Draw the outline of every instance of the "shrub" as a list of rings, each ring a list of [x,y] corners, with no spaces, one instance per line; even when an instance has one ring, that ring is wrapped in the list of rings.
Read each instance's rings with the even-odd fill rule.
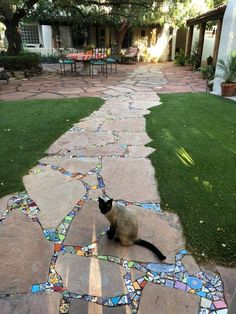
[[[210,80],[214,79],[215,71],[215,65],[206,65],[208,66],[202,67],[199,68],[201,73],[203,74],[203,78],[206,79]]]
[[[54,54],[50,55],[40,55],[41,63],[45,63],[50,64],[58,63],[59,61],[59,56]]]
[[[19,55],[14,56],[4,55],[0,56],[0,66],[4,67],[5,70],[12,71],[22,71],[27,70],[38,69],[40,68],[40,64],[41,62],[40,57],[38,54],[34,53],[26,52],[28,53],[23,53]]]
[[[186,63],[186,57],[183,49],[179,49],[181,50],[177,53],[176,52],[175,63],[180,66],[184,66]]]

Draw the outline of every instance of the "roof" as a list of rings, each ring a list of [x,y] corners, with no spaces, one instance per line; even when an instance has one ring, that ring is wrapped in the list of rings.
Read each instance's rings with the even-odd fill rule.
[[[190,26],[198,24],[205,23],[209,21],[217,20],[221,18],[223,18],[227,5],[219,5],[213,9],[203,14],[198,16],[198,17],[187,20],[187,26]]]

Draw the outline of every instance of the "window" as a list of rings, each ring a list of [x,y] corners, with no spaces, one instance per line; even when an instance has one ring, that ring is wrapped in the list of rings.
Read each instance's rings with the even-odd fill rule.
[[[20,29],[21,29],[21,33],[22,41],[24,44],[39,44],[39,40],[38,27],[37,25],[29,24],[21,24]]]

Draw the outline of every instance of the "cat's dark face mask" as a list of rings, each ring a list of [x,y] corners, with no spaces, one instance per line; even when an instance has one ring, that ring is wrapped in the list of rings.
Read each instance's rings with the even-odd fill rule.
[[[99,208],[102,214],[104,215],[110,211],[112,207],[112,205],[113,199],[111,199],[107,201],[103,200],[100,196],[98,199],[99,204]]]

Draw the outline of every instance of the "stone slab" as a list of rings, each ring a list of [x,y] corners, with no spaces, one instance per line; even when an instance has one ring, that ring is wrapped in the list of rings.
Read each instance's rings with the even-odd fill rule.
[[[121,132],[117,133],[119,137],[118,142],[119,144],[134,145],[144,145],[149,143],[150,141],[151,143],[151,138],[148,136],[146,132],[136,132],[138,133],[132,132],[134,133],[126,132]]]
[[[89,145],[89,141],[88,136],[84,134],[81,132],[72,132],[68,131],[60,137],[50,146],[46,152],[48,153],[46,154],[57,154],[60,150],[65,149],[72,149],[75,147],[86,147]]]
[[[88,245],[95,240],[97,236],[107,228],[109,224],[105,216],[101,214],[98,206],[98,202],[94,201],[86,201],[76,217],[74,219],[71,225],[66,238],[64,244],[69,245],[81,245],[83,246]],[[100,191],[100,195],[102,194]]]
[[[39,294],[29,294],[31,293],[23,295],[18,295],[1,299],[0,300],[0,305],[1,313],[4,314],[47,314],[45,313],[52,314],[58,314],[59,309],[60,297],[60,293],[55,293],[45,294],[47,293]]]
[[[165,213],[158,213],[150,211],[133,205],[128,207],[135,211],[137,215],[139,228],[138,234],[140,238],[144,239],[152,243],[161,250],[163,254],[167,256],[166,263],[175,263],[175,255],[179,250],[184,249],[184,242],[181,229],[179,227],[179,222],[178,218],[175,214]],[[135,245],[127,247],[122,246],[121,244],[114,241],[108,240],[106,236],[105,236],[100,239],[98,246],[98,254],[105,255],[109,255],[121,257],[128,260],[135,260],[145,262],[160,262],[156,256],[148,249]]]
[[[157,185],[154,176],[154,171],[149,160],[143,159],[138,160],[103,158],[103,167],[101,173],[105,183],[106,187],[106,191],[111,198],[116,199],[123,199],[129,201],[154,201],[159,202],[160,198],[157,191]]]
[[[123,277],[125,275],[124,268],[116,264],[106,261],[99,260],[95,258],[85,257],[70,254],[66,253],[59,256],[56,264],[56,269],[61,276],[69,292],[84,294],[89,294],[95,296],[105,296],[109,297],[119,295],[125,292]]]
[[[35,201],[38,206],[40,210],[38,217],[44,229],[48,228],[57,227],[62,220],[73,208],[77,202],[82,198],[85,193],[84,185],[79,181],[64,175],[59,172],[54,170],[48,169],[48,171],[35,174],[31,174],[24,177],[23,181],[27,191],[31,199]]]
[[[224,284],[224,291],[226,299],[226,301],[227,301],[229,305],[236,287],[236,268],[230,268],[221,266],[217,266],[217,268],[218,272],[219,272]]]
[[[53,247],[52,243],[48,242],[44,236],[41,228],[38,223],[34,222],[25,215],[17,211],[14,211],[9,215],[1,226],[0,231],[0,245],[1,257],[0,280],[1,283],[0,288],[0,293],[20,293],[30,291],[32,284],[39,283],[47,281],[48,272],[50,260],[53,253]]]
[[[193,314],[198,313],[199,306],[199,302],[200,298],[198,296],[194,295],[175,289],[165,287],[152,284],[148,284],[144,289],[143,292],[138,313],[141,314],[153,313],[160,314],[173,314],[171,313],[180,314]]]
[[[134,118],[128,119],[129,116],[128,115],[126,119],[115,119],[110,121],[106,121],[103,126],[102,129],[103,130],[113,130],[117,132],[145,132],[146,128],[146,123],[144,118]]]

